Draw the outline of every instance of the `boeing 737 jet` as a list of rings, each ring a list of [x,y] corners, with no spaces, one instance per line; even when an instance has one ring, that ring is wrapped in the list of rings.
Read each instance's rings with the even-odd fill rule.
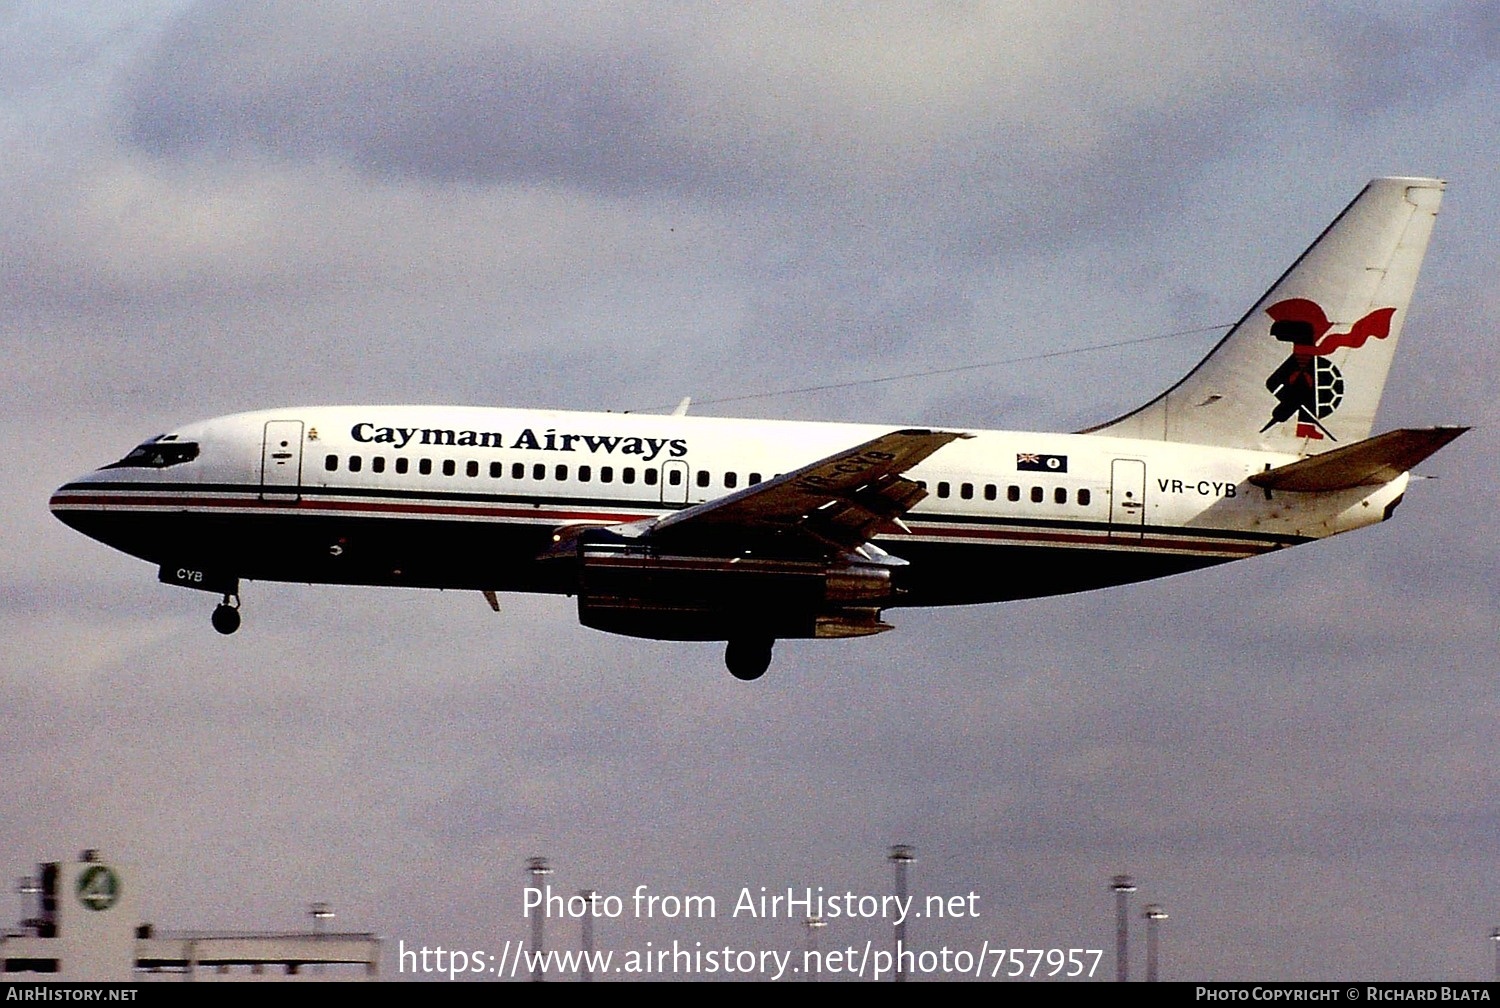
[[[1162,394],[1122,417],[1078,433],[1010,432],[659,415],[402,405],[300,407],[239,414],[190,424],[142,443],[119,460],[57,489],[50,506],[60,521],[158,568],[160,581],[222,595],[211,624],[224,635],[239,628],[241,580],[474,590],[497,609],[500,591],[573,595],[584,626],[655,640],[726,640],[726,665],[741,680],[762,675],[777,639],[858,637],[888,630],[887,609],[994,602],[1083,591],[1174,574],[1305,543],[1388,519],[1402,499],[1410,469],[1468,428],[1405,428],[1369,435],[1445,186],[1432,178],[1373,180],[1192,372]]]

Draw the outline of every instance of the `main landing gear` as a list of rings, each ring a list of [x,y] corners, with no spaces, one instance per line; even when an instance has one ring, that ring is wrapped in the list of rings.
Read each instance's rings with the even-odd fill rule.
[[[762,676],[769,667],[775,642],[774,638],[739,638],[728,641],[725,653],[725,662],[728,669],[735,678],[744,681],[752,681]]]
[[[237,594],[225,594],[223,600],[214,610],[211,617],[212,626],[219,634],[228,635],[235,633],[241,625],[241,617],[239,611],[240,602]]]

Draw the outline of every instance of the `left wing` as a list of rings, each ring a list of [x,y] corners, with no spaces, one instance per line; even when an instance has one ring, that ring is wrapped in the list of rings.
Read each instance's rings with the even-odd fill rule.
[[[852,551],[880,533],[908,531],[901,517],[928,494],[920,485],[901,475],[947,444],[972,435],[911,428],[890,433],[790,472],[713,500],[662,517],[615,528],[625,536],[649,536],[654,540],[741,548],[772,537],[802,541],[806,545]]]

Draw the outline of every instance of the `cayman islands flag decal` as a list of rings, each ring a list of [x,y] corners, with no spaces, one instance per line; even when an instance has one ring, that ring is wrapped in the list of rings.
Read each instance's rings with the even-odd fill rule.
[[[1068,460],[1066,455],[1059,455],[1024,453],[1018,453],[1016,457],[1016,470],[1021,471],[1034,471],[1058,473],[1065,473],[1068,469]]]

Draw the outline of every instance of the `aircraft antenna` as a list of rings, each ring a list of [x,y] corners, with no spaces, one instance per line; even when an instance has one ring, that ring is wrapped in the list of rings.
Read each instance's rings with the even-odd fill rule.
[[[908,372],[852,381],[782,389],[715,398],[698,400],[698,405],[710,405],[780,397],[815,392],[845,389],[912,379],[945,375],[1112,349],[1175,338],[1221,332],[1232,328],[1233,323],[1220,324],[1090,345],[922,371]],[[672,415],[685,415],[687,405],[693,400],[686,396],[672,411]],[[651,412],[668,409],[664,404],[645,408],[639,412]]]

